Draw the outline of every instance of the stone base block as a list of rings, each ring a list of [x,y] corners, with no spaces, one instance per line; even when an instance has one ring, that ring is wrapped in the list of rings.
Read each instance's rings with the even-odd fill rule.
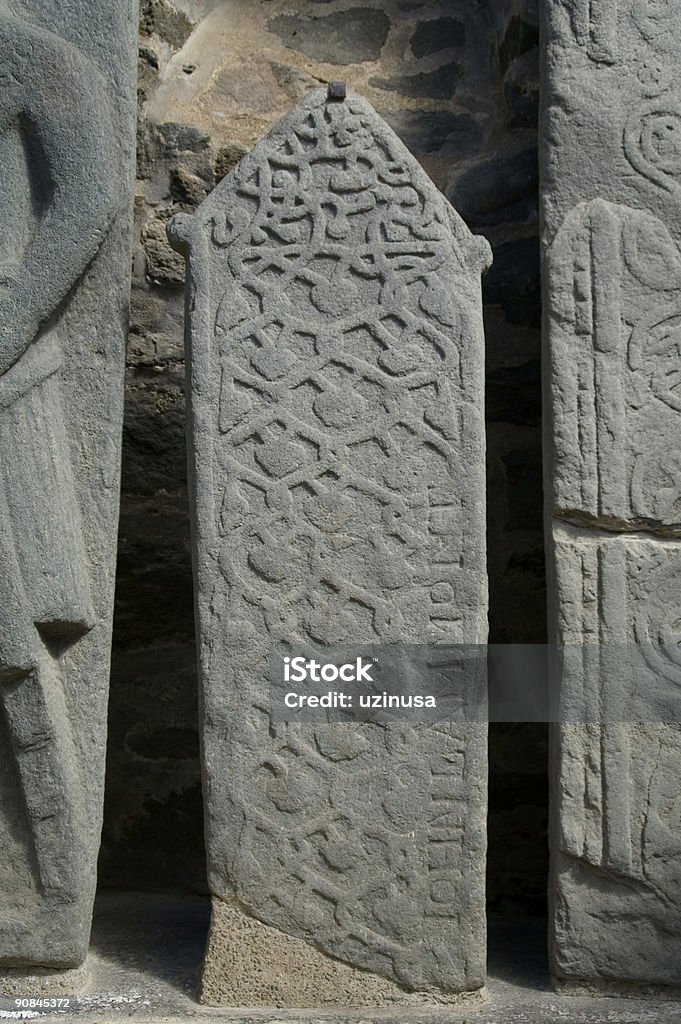
[[[304,941],[286,934],[247,915],[238,906],[215,897],[212,902],[212,918],[203,970],[200,998],[204,1004],[227,1007],[326,1008],[357,1008],[391,1006],[420,1006],[484,1002],[484,990],[447,995],[440,992],[411,992],[384,978],[355,968],[327,956]]]
[[[568,980],[554,977],[552,980],[554,989],[559,994],[572,997],[583,998],[594,997],[608,999],[621,999],[642,1000],[660,1002],[681,1002],[681,986],[649,984],[639,984],[620,981],[590,980]]]
[[[85,988],[90,978],[90,972],[87,963],[77,968],[59,970],[48,968],[33,967],[1,968],[0,973],[0,996],[7,998],[66,998],[80,994]]]

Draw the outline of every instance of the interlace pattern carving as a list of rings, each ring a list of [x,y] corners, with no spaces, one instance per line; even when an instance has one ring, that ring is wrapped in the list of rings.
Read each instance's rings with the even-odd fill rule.
[[[466,936],[482,934],[484,735],[479,727],[274,724],[267,713],[266,657],[274,643],[481,642],[485,636],[483,384],[480,273],[490,259],[487,243],[474,238],[417,164],[369,106],[355,97],[333,104],[316,92],[255,149],[205,203],[187,231],[192,288],[193,429],[199,523],[199,579],[213,888],[227,898],[234,896],[255,916],[332,954],[411,988],[474,988],[482,977],[482,950]]]

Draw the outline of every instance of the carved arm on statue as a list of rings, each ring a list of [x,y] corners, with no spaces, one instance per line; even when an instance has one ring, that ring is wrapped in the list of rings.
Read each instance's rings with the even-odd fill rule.
[[[48,321],[90,264],[109,229],[116,209],[115,164],[117,157],[117,136],[108,89],[98,70],[79,50],[59,37],[0,11],[0,64],[10,60],[14,79],[0,98],[0,131],[18,127],[24,139],[32,182],[35,223],[15,277],[0,286],[0,376],[19,360],[43,325]],[[0,196],[0,227],[4,227],[12,210],[3,210]]]

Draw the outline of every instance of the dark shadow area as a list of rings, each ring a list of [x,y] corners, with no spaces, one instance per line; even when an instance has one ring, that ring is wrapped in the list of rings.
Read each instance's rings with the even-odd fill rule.
[[[490,978],[537,992],[551,992],[546,939],[547,923],[545,918],[540,915],[527,917],[495,913],[490,913],[488,919],[488,971]]]
[[[207,893],[199,755],[198,708],[189,517],[185,468],[183,380],[170,368],[164,381],[154,380],[156,402],[166,402],[165,415],[151,413],[148,390],[142,399],[134,388],[129,388],[124,437],[124,489],[121,508],[114,626],[104,826],[99,867],[99,888]],[[146,471],[149,447],[153,450],[154,474]]]
[[[544,550],[541,412],[541,302],[538,206],[538,33],[535,7],[507,4],[505,17],[490,3],[490,39],[493,72],[496,76],[498,120],[488,159],[459,175],[450,198],[473,230],[485,236],[492,244],[494,263],[483,280],[486,357],[487,527],[490,644],[542,644],[547,641]],[[548,867],[548,726],[535,723],[497,723],[490,725],[487,885],[488,910],[493,914],[534,915],[544,946]]]
[[[112,996],[128,995],[132,1010],[137,1003],[141,1010],[156,1002],[168,1009],[173,1007],[178,996],[195,1001],[209,921],[210,902],[206,899],[173,898],[169,896],[135,892],[100,893],[95,908],[91,945],[91,952],[103,965],[101,981]]]
[[[546,916],[548,867],[548,781],[546,767],[548,756],[548,725],[534,723],[499,723],[490,725],[489,744],[489,798],[488,821],[487,888],[488,911],[496,913],[529,914],[542,918]]]

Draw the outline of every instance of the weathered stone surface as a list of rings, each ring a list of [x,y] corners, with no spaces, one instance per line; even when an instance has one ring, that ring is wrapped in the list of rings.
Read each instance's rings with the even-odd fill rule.
[[[681,32],[681,9],[641,0],[582,2],[567,6],[557,1],[546,4],[542,165],[547,319],[547,478],[553,535],[548,547],[554,588],[549,602],[554,639],[585,647],[583,666],[571,668],[563,682],[563,697],[577,720],[556,730],[553,771],[552,963],[555,976],[568,982],[681,983],[681,912],[678,901],[681,830],[678,813],[678,774],[681,763],[681,728],[676,724],[646,724],[640,708],[653,684],[668,683],[673,696],[666,707],[668,723],[679,722],[673,691],[680,681],[676,651],[679,640],[679,445],[679,325],[681,321],[681,208],[678,203],[680,98],[673,51]],[[628,673],[641,658],[636,720],[606,721],[610,695],[627,682],[612,645],[628,645]]]
[[[279,36],[290,47],[318,60],[338,64],[352,64],[365,61],[376,61],[380,56],[381,50],[387,39],[391,23],[385,12],[368,8],[356,7],[318,17],[283,14],[269,19],[268,28]]]
[[[378,77],[370,79],[370,84],[379,88],[391,91],[397,91],[407,96],[420,97],[426,97],[436,99],[451,99],[455,94],[461,75],[461,65],[455,61],[441,66],[433,71],[423,72],[413,75],[397,75],[387,79]]]
[[[122,413],[122,378],[129,281],[129,253],[134,113],[134,4],[60,4],[52,0],[34,0],[16,9],[0,2],[0,225],[0,649],[0,965],[73,966],[83,961],[88,941],[102,809],[103,769]]]
[[[678,775],[681,758],[681,730],[676,726],[646,720],[645,695],[628,688],[652,679],[664,683],[673,700],[681,680],[681,662],[676,645],[667,641],[676,634],[681,596],[681,547],[678,542],[601,534],[592,539],[584,529],[555,525],[553,536],[560,638],[566,645],[584,645],[579,664],[574,664],[563,695],[572,712],[556,738],[554,794],[553,909],[552,961],[557,978],[675,984],[681,982],[681,909],[677,900],[681,878],[681,833],[678,814]],[[632,722],[618,712],[631,707]]]
[[[439,110],[425,112],[410,110],[391,110],[387,108],[381,110],[381,114],[406,145],[415,149],[421,154],[460,159],[475,155],[482,138],[482,131],[474,119],[466,114],[456,114]]]
[[[356,95],[336,104],[315,90],[238,165],[193,216],[175,220],[173,242],[188,251],[191,425],[209,876],[217,904],[205,973],[205,999],[233,1003],[241,998],[224,919],[243,918],[243,938],[264,965],[259,985],[245,979],[243,997],[253,1004],[361,1005],[443,998],[484,984],[485,729],[481,726],[404,724],[398,726],[274,724],[267,712],[266,659],[275,642],[484,642],[486,631],[484,514],[483,348],[479,275],[489,262],[489,246],[473,236],[374,110]],[[300,956],[308,943],[311,963],[331,957],[345,965],[318,972],[315,991],[283,965]]]
[[[597,200],[575,206],[562,224],[550,248],[552,346],[554,458],[553,509],[563,517],[582,519],[588,517],[615,528],[678,531],[681,526],[681,451],[678,444],[681,371],[681,252],[662,221],[650,213]]]
[[[463,21],[452,17],[441,17],[419,23],[410,40],[410,48],[415,57],[419,58],[433,54],[452,47],[464,47],[466,42],[466,26]]]
[[[481,227],[492,227],[514,220],[531,222],[537,215],[538,183],[538,155],[536,146],[517,152],[504,152],[476,165],[458,178],[455,188],[448,197],[468,223]],[[531,272],[528,267],[528,277],[533,272],[538,301],[538,259],[534,257]],[[526,291],[521,286],[517,291],[516,303],[521,305]],[[510,262],[518,262],[526,266],[528,261],[517,254],[517,249]],[[536,251],[539,244],[532,238],[531,243]],[[489,290],[489,278],[486,283]]]

